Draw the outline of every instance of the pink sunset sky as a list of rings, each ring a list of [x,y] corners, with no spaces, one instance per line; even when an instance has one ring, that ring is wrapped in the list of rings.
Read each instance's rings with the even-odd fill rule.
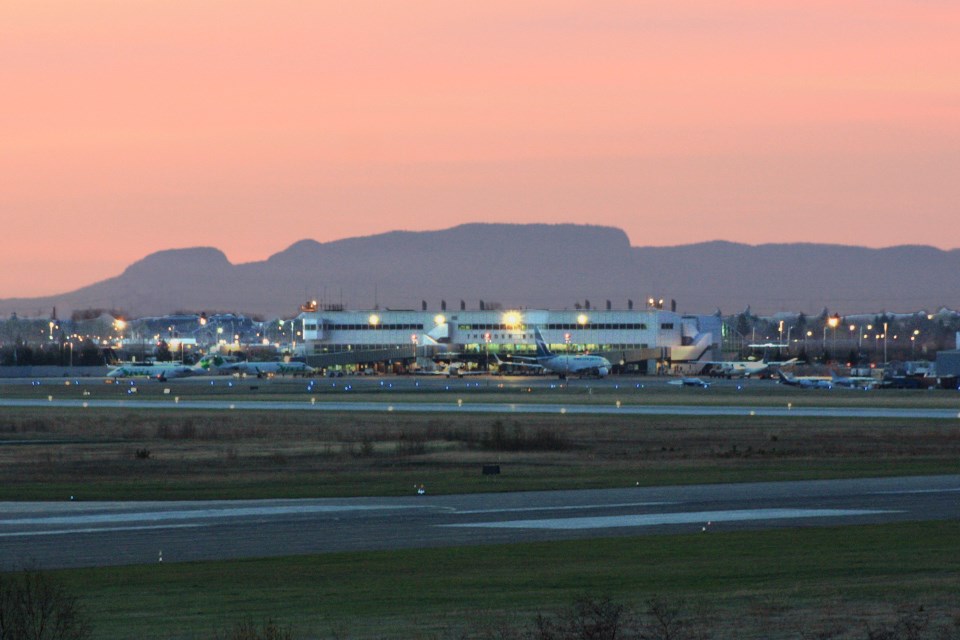
[[[55,294],[113,276],[151,252],[172,247],[216,246],[234,263],[261,260],[305,237],[323,241],[395,230],[440,229],[466,222],[575,222],[621,227],[635,246],[683,244],[718,239],[752,243],[800,241],[867,245],[927,244],[946,249],[960,247],[960,4],[952,0],[779,1],[526,1],[88,0],[5,0],[0,3],[0,205],[4,229],[0,266],[0,298]]]

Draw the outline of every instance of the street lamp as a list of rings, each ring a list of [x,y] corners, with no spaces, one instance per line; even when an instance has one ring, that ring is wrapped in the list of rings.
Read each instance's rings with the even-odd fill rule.
[[[887,339],[888,323],[884,321],[883,326],[884,330],[883,335],[884,358],[883,360],[885,367],[887,362]]]
[[[838,314],[835,314],[827,319],[827,323],[829,327],[833,329],[833,343],[832,347],[834,352],[836,351],[836,329],[840,322],[840,318]],[[834,357],[836,357],[836,353],[834,353]]]
[[[587,324],[589,320],[588,316],[585,314],[579,314],[577,317],[577,322],[580,327],[581,333],[581,337],[586,341],[587,339],[584,332]]]
[[[852,336],[854,331],[856,331],[857,341],[857,356],[859,361],[862,343],[862,333],[857,325],[851,323],[849,326],[849,330]]]

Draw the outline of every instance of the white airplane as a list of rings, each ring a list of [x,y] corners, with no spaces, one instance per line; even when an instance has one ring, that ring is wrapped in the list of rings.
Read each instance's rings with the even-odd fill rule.
[[[702,363],[711,366],[711,371],[716,370],[724,377],[729,378],[748,378],[767,371],[772,365],[787,366],[796,363],[798,358],[793,358],[787,361],[775,363],[761,360],[755,361],[709,361]]]
[[[444,366],[438,366],[429,368],[419,367],[413,372],[416,375],[441,376],[450,377],[456,376],[461,378],[465,376],[476,375],[480,375],[487,372],[478,369],[474,370],[469,369],[466,363],[456,361]]]
[[[197,366],[190,366],[179,363],[172,363],[161,364],[150,362],[141,363],[123,363],[110,370],[106,375],[109,378],[145,377],[163,381],[170,379],[200,375],[204,375],[207,371]]]
[[[261,362],[253,361],[240,361],[238,362],[225,362],[215,367],[218,373],[249,375],[260,377],[275,375],[305,375],[315,373],[316,369],[302,362],[296,361],[265,361]]]
[[[605,377],[611,370],[611,364],[605,357],[594,355],[558,355],[551,352],[547,346],[538,327],[534,327],[537,356],[533,359],[516,357],[517,360],[534,361],[545,369],[557,373],[560,379],[565,379],[570,374],[575,374],[581,376],[590,375]]]
[[[683,377],[679,379],[669,381],[668,384],[672,385],[683,386],[709,388],[710,383],[696,377]]]
[[[545,369],[543,365],[533,362],[517,360],[514,359],[503,361],[494,353],[494,358],[498,366],[498,370],[502,373],[511,373],[532,374],[537,375],[543,373]]]
[[[778,383],[790,386],[795,386],[806,389],[833,389],[834,383],[830,380],[825,378],[811,377],[797,377],[792,375],[788,376],[782,371],[777,369]]]

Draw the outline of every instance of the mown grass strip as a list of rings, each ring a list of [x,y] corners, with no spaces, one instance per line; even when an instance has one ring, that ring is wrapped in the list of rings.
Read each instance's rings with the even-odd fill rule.
[[[728,621],[758,606],[815,610],[822,601],[854,611],[862,607],[906,603],[957,604],[956,590],[960,576],[960,524],[953,521],[836,528],[804,528],[763,532],[715,532],[673,536],[653,536],[497,546],[337,554],[270,559],[57,571],[70,588],[81,594],[96,627],[96,638],[181,638],[212,637],[214,631],[243,618],[278,620],[308,637],[329,637],[332,629],[350,637],[425,637],[428,629],[452,625],[475,625],[477,620],[504,619],[530,623],[535,612],[563,607],[580,595],[608,596],[637,607],[654,594],[694,602]]]
[[[135,500],[239,500],[411,495],[421,484],[432,494],[620,488],[631,486],[651,486],[932,475],[960,473],[960,460],[937,459],[851,460],[838,465],[836,460],[761,460],[731,463],[700,462],[688,464],[660,463],[641,466],[606,463],[602,466],[575,464],[549,466],[532,464],[503,465],[504,473],[491,477],[481,475],[479,464],[423,466],[401,465],[347,472],[286,473],[282,472],[247,473],[241,478],[196,477],[159,479],[155,477],[117,479],[37,482],[0,485],[0,501],[53,501],[73,499],[88,501]]]

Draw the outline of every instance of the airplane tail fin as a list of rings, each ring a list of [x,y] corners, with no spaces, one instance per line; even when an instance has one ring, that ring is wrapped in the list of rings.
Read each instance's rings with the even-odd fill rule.
[[[538,327],[534,327],[534,333],[536,345],[536,357],[539,359],[553,357],[554,354],[550,351],[546,344]]]
[[[788,385],[791,381],[781,369],[777,369],[778,380],[782,383],[787,383]]]
[[[208,372],[218,370],[224,363],[223,358],[217,354],[208,354],[201,358],[194,367],[194,369],[201,370]]]

